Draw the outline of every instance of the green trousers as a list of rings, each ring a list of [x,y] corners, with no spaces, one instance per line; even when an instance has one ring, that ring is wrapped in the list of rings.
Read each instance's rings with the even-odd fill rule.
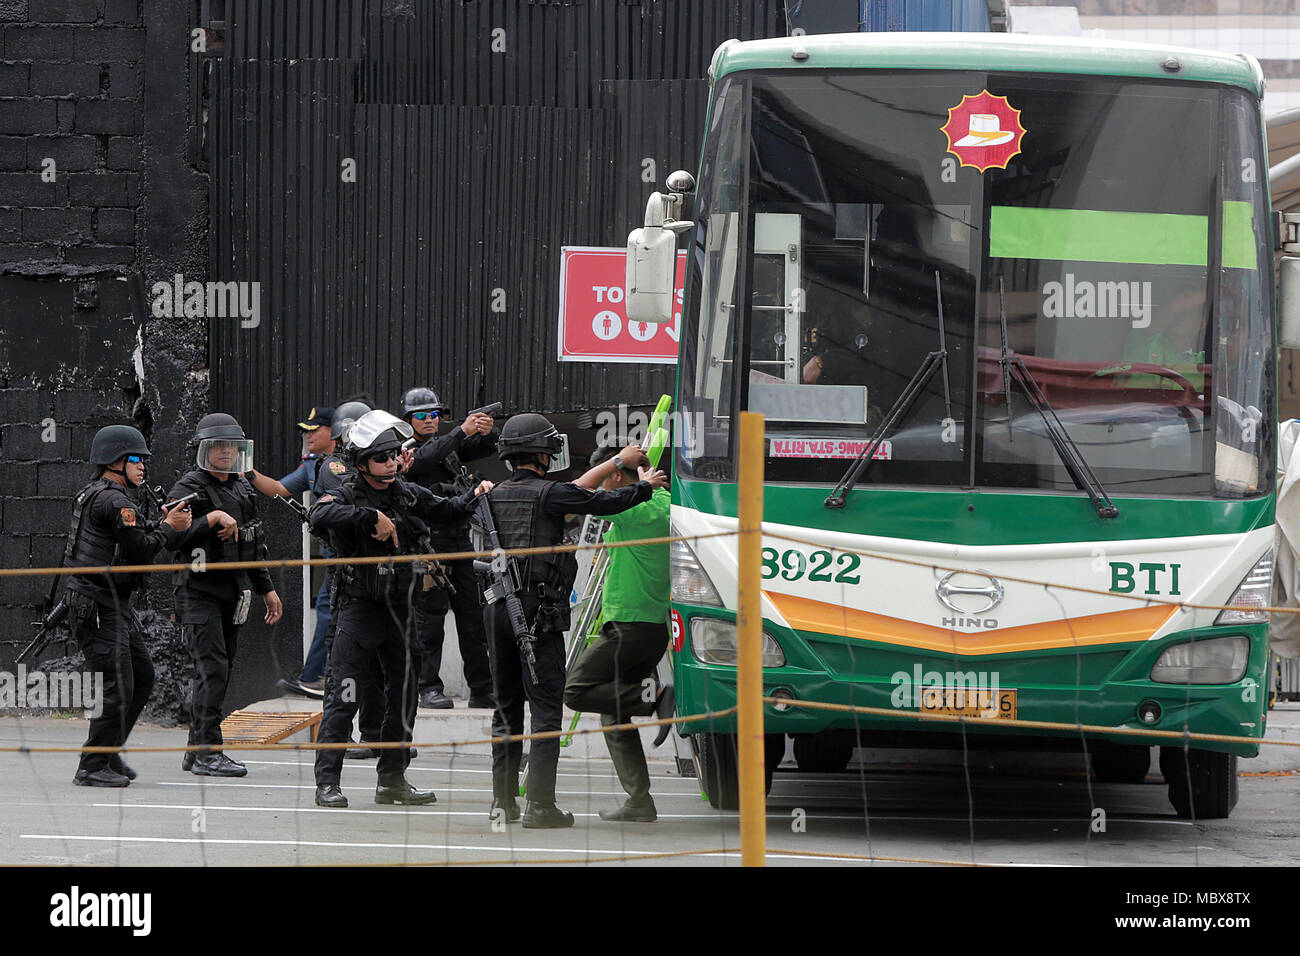
[[[566,681],[564,702],[572,710],[584,713],[599,713],[605,726],[627,722],[632,716],[647,716],[655,712],[655,667],[667,648],[669,635],[665,622],[611,622],[604,623],[596,640],[585,649],[573,666]],[[638,730],[626,730],[603,734],[621,784],[629,796],[628,804],[636,806],[654,805],[650,795],[650,777]]]

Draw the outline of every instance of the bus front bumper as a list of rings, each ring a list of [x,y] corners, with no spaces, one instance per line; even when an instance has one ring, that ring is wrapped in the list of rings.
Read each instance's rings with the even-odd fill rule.
[[[778,641],[786,659],[783,666],[763,668],[764,696],[790,700],[782,704],[764,703],[765,733],[814,734],[829,730],[856,730],[862,746],[942,746],[963,734],[981,737],[969,745],[996,747],[1022,742],[1051,749],[1079,748],[1081,738],[1137,745],[1185,746],[1255,757],[1265,730],[1267,631],[1265,624],[1178,632],[1156,641],[1086,647],[1054,648],[1031,653],[978,656],[938,655],[913,648],[789,630],[765,620],[764,629]],[[1245,634],[1252,643],[1244,675],[1232,684],[1161,684],[1150,679],[1153,662],[1173,643]],[[735,706],[735,668],[700,662],[688,640],[673,654],[678,715],[707,715]],[[698,720],[679,726],[682,733],[735,733],[735,714]],[[1188,739],[1187,734],[1210,734],[1247,739],[1230,741]],[[727,613],[680,607],[678,613],[723,616]],[[801,706],[800,702],[867,709],[852,711]],[[953,716],[954,703],[983,716]],[[1117,729],[1134,733],[1105,733]]]

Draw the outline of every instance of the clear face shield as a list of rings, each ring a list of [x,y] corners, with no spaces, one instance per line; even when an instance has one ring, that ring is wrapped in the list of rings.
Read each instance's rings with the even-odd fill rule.
[[[346,436],[347,441],[355,450],[363,452],[374,444],[377,439],[387,431],[393,430],[401,440],[410,439],[414,434],[409,424],[382,410],[376,410],[363,415],[350,426]]]
[[[218,438],[201,440],[199,444],[195,461],[199,468],[212,472],[230,474],[241,474],[253,469],[253,441],[249,439],[227,439]]]
[[[570,456],[569,443],[567,434],[561,434],[561,447],[558,453],[551,455],[547,474],[551,474],[565,470],[570,467]],[[505,463],[507,470],[513,472],[515,468],[513,462],[507,460]]]
[[[561,434],[561,446],[560,450],[557,454],[552,456],[547,472],[549,474],[565,470],[570,467],[570,460],[569,443],[567,434]]]

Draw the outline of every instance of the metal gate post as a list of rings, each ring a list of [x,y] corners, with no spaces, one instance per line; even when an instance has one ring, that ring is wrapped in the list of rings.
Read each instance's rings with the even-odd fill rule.
[[[765,866],[766,856],[765,764],[762,669],[761,536],[763,513],[764,439],[764,417],[760,414],[742,411],[740,418],[738,493],[738,544],[737,685],[740,830],[743,866]]]

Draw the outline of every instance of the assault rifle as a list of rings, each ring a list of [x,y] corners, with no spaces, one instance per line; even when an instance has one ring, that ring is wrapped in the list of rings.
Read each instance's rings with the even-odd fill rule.
[[[53,640],[55,631],[69,616],[71,608],[65,595],[42,621],[33,622],[32,626],[40,628],[34,638],[16,657],[15,664],[20,663],[33,656],[39,656]],[[142,638],[148,636],[135,610],[124,598],[120,604],[119,609],[126,619],[128,628],[135,630]]]
[[[490,605],[504,599],[512,630],[518,642],[534,686],[538,683],[534,643],[536,639],[528,622],[520,595],[523,591],[518,562],[503,553],[487,494],[478,496],[475,505],[475,512],[494,554],[490,562],[479,560],[473,562],[475,570],[487,575],[491,584],[484,595]]]
[[[331,543],[310,525],[308,511],[303,504],[295,499],[277,494],[272,497],[290,508],[308,529],[309,533],[327,547]]]
[[[447,573],[445,566],[435,559],[413,562],[413,570],[417,573],[425,573],[431,577],[435,586],[444,588],[449,596],[455,594],[456,590]],[[435,554],[435,549],[429,534],[421,534],[416,541],[419,554],[430,555]]]
[[[53,640],[55,631],[69,617],[70,607],[65,596],[60,599],[43,619],[31,623],[39,629],[34,637],[16,657],[15,663],[20,663],[43,652]],[[197,491],[172,502],[165,503],[161,486],[155,487],[144,484],[145,488],[160,510],[164,514],[170,509],[184,504],[198,497]],[[128,624],[143,634],[143,626],[132,608],[124,602]]]
[[[17,655],[15,663],[21,663],[29,657],[35,655],[39,655],[52,642],[54,630],[67,619],[70,610],[66,597],[60,599],[44,620],[33,622],[33,626],[38,627],[38,632],[30,643]]]

